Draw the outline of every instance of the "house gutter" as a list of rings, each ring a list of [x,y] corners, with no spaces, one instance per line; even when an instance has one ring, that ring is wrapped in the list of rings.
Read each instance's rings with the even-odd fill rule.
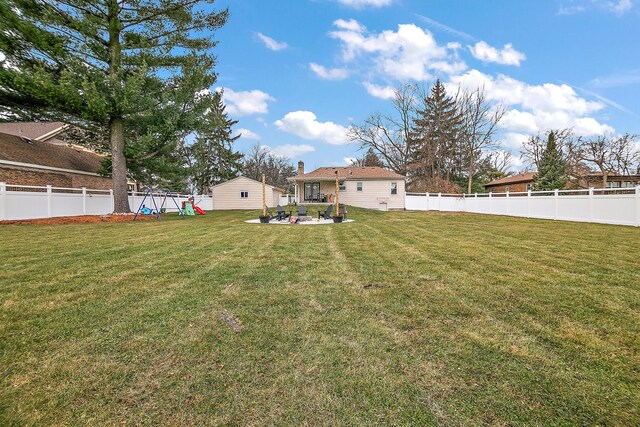
[[[99,174],[85,171],[81,171],[69,169],[53,167],[41,165],[26,163],[3,160],[0,159],[0,165],[4,165],[28,168],[61,172],[65,172],[69,173],[86,175],[98,177],[107,178]]]

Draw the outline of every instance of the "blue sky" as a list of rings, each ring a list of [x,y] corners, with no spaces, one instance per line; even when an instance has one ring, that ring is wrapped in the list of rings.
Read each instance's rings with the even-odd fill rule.
[[[218,86],[224,88],[226,108],[243,134],[237,147],[244,151],[257,142],[294,161],[304,160],[308,170],[315,167],[346,164],[346,159],[360,155],[358,144],[347,144],[345,132],[351,123],[358,123],[376,111],[384,112],[390,109],[389,90],[400,83],[415,82],[431,86],[437,77],[452,87],[460,85],[469,89],[483,84],[490,99],[505,105],[508,111],[501,125],[500,138],[504,148],[518,154],[520,142],[528,135],[551,128],[571,127],[584,136],[605,133],[640,133],[640,0],[521,0],[508,2],[493,0],[223,0],[215,3],[216,8],[229,7],[231,15],[227,25],[216,34],[219,78]],[[517,159],[513,169],[522,167]]]

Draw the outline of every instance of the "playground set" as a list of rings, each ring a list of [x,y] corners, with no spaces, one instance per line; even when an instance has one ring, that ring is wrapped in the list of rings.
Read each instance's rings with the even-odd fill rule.
[[[205,211],[195,205],[193,196],[189,197],[189,199],[180,205],[176,199],[176,194],[168,190],[161,190],[162,197],[162,201],[159,209],[156,200],[159,190],[150,188],[145,191],[145,194],[134,216],[133,221],[136,221],[139,214],[146,215],[155,215],[158,220],[161,220],[161,214],[166,213],[167,208],[166,206],[168,201],[171,200],[177,209],[179,214],[183,219],[187,216],[193,216],[197,213],[200,215],[205,215]],[[153,209],[144,205],[148,198],[153,205]]]

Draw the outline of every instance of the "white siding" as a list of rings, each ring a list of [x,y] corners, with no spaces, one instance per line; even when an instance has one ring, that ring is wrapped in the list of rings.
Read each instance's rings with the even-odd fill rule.
[[[345,181],[346,189],[340,192],[340,202],[349,205],[365,208],[387,210],[404,209],[405,199],[405,183],[403,179],[397,180],[361,180]],[[391,182],[397,182],[397,194],[391,195]],[[362,191],[357,191],[357,182],[362,182]]]
[[[403,178],[395,180],[391,179],[387,180],[345,180],[346,189],[339,192],[339,203],[364,208],[386,210],[403,210],[405,206],[405,183]],[[320,185],[320,193],[327,194],[335,195],[335,181],[322,181]],[[298,197],[299,203],[303,203],[304,182],[298,181]],[[397,194],[391,195],[391,182],[397,183]],[[362,192],[357,192],[357,182],[362,182]]]
[[[262,183],[245,177],[239,177],[213,187],[212,186],[213,210],[254,210],[262,208]],[[276,207],[280,192],[270,185],[265,186],[266,203],[268,207]],[[248,198],[241,198],[241,192],[248,191]]]

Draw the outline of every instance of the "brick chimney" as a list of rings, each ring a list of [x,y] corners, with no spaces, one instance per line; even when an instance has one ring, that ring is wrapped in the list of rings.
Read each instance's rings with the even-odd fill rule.
[[[303,161],[299,161],[298,164],[298,175],[303,175],[304,173],[304,163]]]

